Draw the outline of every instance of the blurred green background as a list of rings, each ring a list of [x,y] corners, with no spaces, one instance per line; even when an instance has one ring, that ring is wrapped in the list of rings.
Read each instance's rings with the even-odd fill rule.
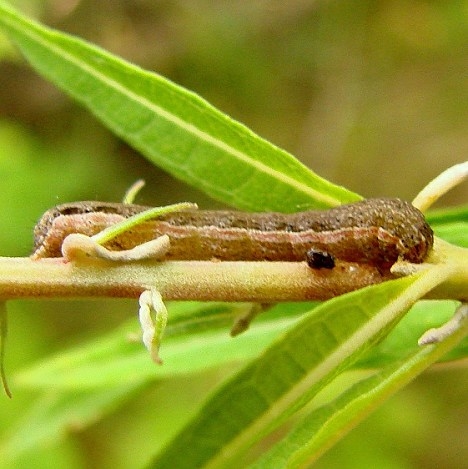
[[[365,196],[395,196],[411,199],[428,181],[449,166],[468,159],[468,1],[366,1],[225,1],[77,0],[17,1],[13,5],[51,26],[86,39],[149,70],[153,70],[194,91],[265,138],[291,152],[314,171]],[[44,210],[58,203],[88,199],[119,201],[127,187],[138,178],[145,178],[147,185],[136,201],[153,205],[186,200],[196,201],[204,208],[220,205],[163,173],[112,135],[87,112],[39,77],[4,39],[0,36],[0,171],[3,193],[0,202],[0,256],[27,256],[32,248],[32,227]],[[385,405],[321,459],[315,468],[466,468],[468,459],[468,401],[468,369],[462,365],[430,371]],[[144,431],[162,431],[169,423],[161,423],[161,412],[171,418],[187,418],[187,413],[202,400],[223,372],[218,370],[197,380],[168,382],[142,391],[138,399],[85,431],[73,431],[60,450],[43,449],[50,461],[66,461],[68,467],[134,467],[151,447],[139,440]],[[112,300],[91,302],[11,302],[7,365],[9,374],[47,355],[108,331],[137,310],[134,302]],[[7,432],[22,416],[33,393],[14,388],[15,400],[0,399],[0,432]],[[466,183],[448,194],[438,206],[466,203],[468,192]],[[146,406],[155,407],[154,418],[146,415]]]

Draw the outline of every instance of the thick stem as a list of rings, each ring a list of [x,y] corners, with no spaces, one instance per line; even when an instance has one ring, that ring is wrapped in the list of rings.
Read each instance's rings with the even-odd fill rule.
[[[323,300],[392,278],[389,272],[382,273],[375,267],[354,263],[338,262],[333,269],[312,269],[303,262],[230,262],[182,261],[118,263],[101,260],[93,260],[77,263],[64,262],[62,258],[54,259],[31,260],[27,258],[0,258],[0,298],[83,297],[138,297],[142,291],[150,287],[156,288],[166,300],[247,301],[262,302]]]
[[[152,287],[158,290],[165,300],[240,301],[247,301],[267,303],[285,301],[325,300],[366,286],[394,278],[388,271],[381,272],[373,266],[338,261],[334,269],[312,269],[303,262],[229,262],[181,261],[118,263],[101,260],[93,260],[77,263],[66,262],[62,259],[45,259],[33,261],[28,258],[0,258],[0,299],[57,297],[121,297],[136,298],[145,290]],[[449,281],[431,292],[431,298],[447,298],[467,300],[468,292],[466,287],[468,280],[458,278],[456,282]]]

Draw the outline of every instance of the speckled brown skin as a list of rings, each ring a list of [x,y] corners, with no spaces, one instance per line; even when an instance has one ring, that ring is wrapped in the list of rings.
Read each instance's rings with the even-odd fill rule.
[[[422,263],[433,244],[433,233],[421,212],[407,202],[397,199],[369,199],[323,211],[307,211],[290,214],[274,213],[253,213],[230,211],[200,211],[176,212],[136,226],[105,245],[112,250],[128,249],[166,233],[171,239],[171,247],[165,258],[176,260],[207,260],[211,259],[257,261],[304,261],[309,249],[327,252],[335,258],[347,261],[366,263],[386,268],[400,258],[415,263]],[[60,257],[62,240],[70,233],[81,233],[91,236],[128,217],[145,210],[149,207],[98,202],[80,202],[58,206],[46,212],[35,228],[35,244],[33,258]]]

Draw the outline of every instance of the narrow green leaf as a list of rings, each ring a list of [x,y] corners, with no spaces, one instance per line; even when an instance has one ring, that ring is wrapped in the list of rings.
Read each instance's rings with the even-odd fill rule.
[[[11,398],[12,397],[7,380],[6,375],[4,363],[5,361],[5,349],[7,333],[7,321],[8,323],[6,305],[3,300],[0,304],[0,376],[3,388],[7,396]]]
[[[430,224],[438,225],[442,225],[447,223],[456,222],[468,222],[468,206],[460,206],[435,210],[430,210],[426,217]]]
[[[86,390],[107,386],[119,386],[126,383],[140,383],[201,372],[210,368],[236,362],[241,363],[259,354],[282,331],[296,321],[303,312],[310,310],[310,303],[295,305],[281,305],[276,308],[281,311],[281,317],[273,311],[251,326],[249,331],[234,338],[229,337],[229,330],[236,315],[242,312],[250,305],[218,303],[190,303],[173,303],[168,306],[169,322],[162,345],[161,354],[164,361],[163,367],[152,362],[138,335],[138,323],[135,317],[107,335],[44,359],[21,371],[14,376],[14,386],[48,390],[52,387],[56,390]]]
[[[107,386],[119,386],[125,383],[142,383],[184,375],[196,374],[213,367],[242,362],[259,356],[262,352],[281,332],[290,327],[308,311],[312,309],[312,303],[281,304],[258,317],[247,332],[235,338],[230,338],[228,332],[236,315],[242,313],[247,305],[239,304],[186,302],[168,304],[169,322],[161,350],[164,366],[153,365],[138,336],[138,325],[136,317],[106,335],[45,358],[22,370],[13,377],[14,388],[69,390],[86,390]],[[400,359],[412,351],[417,340],[427,329],[439,326],[449,319],[458,303],[453,301],[421,301],[416,304],[391,332],[385,340],[356,363],[356,367],[381,367]],[[467,355],[468,342],[454,350],[445,359],[460,359]]]
[[[143,70],[79,39],[42,26],[24,17],[4,3],[0,1],[0,25],[38,71],[87,107],[109,128],[155,163],[177,177],[197,187],[213,197],[243,209],[294,211],[306,207],[327,207],[358,200],[359,196],[317,176],[289,154],[257,136],[247,128],[222,113],[198,96],[174,84],[160,76]]]
[[[433,227],[435,234],[446,241],[461,247],[468,247],[468,222],[448,222],[441,225],[437,225]]]
[[[457,246],[468,247],[468,206],[461,205],[461,206],[429,211],[426,216],[427,221],[431,226],[435,234],[449,243],[456,244]]]
[[[445,354],[456,346],[468,333],[468,321],[465,321],[465,326],[447,339],[439,344],[423,347],[412,353],[405,359],[389,366],[376,374],[356,384],[330,403],[313,411],[306,416],[277,444],[252,465],[249,469],[268,469],[274,467],[286,467],[290,469],[302,467],[309,465],[319,457],[339,439],[343,437],[347,432],[366,417],[381,403],[407,384],[430,365],[442,358]]]
[[[139,383],[127,383],[120,386],[85,392],[72,391],[68,393],[60,393],[50,392],[40,397],[24,414],[18,424],[11,429],[8,435],[3,438],[0,444],[0,461],[6,465],[13,462],[24,454],[36,448],[56,443],[72,429],[83,428],[94,423],[123,403],[122,402],[139,389]]]
[[[447,208],[436,210],[432,210],[425,216],[428,222],[434,230],[435,234],[446,241],[463,247],[468,247],[468,206],[459,206],[457,207]]]
[[[414,350],[414,346],[423,333],[432,328],[438,327],[445,323],[453,316],[454,312],[460,303],[452,300],[423,300],[417,302],[383,341],[357,362],[356,366],[360,368],[380,368],[401,360],[408,355]],[[463,356],[464,348],[462,344],[457,349],[458,359]],[[455,353],[451,353],[452,360]]]
[[[163,453],[153,460],[151,467],[165,468],[174,467],[183,468],[196,467],[213,468],[242,466],[242,456],[247,448],[306,403],[333,378],[377,340],[398,320],[415,301],[446,278],[450,269],[436,272],[431,269],[419,275],[396,280],[338,297],[320,306],[298,323],[254,361],[221,387],[208,401],[189,425],[176,436]]]

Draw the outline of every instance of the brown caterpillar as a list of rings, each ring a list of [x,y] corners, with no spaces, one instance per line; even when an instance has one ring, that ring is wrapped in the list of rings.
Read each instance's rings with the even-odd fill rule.
[[[277,213],[252,213],[232,211],[201,211],[175,212],[141,224],[116,237],[106,245],[109,249],[116,250],[130,249],[163,234],[169,235],[171,246],[165,259],[184,260],[274,261],[304,261],[309,251],[323,254],[309,256],[309,266],[320,268],[333,268],[334,259],[369,264],[387,268],[400,258],[414,263],[422,263],[433,244],[433,232],[421,212],[409,203],[395,198],[375,198],[320,211],[307,211],[289,214]],[[36,226],[34,232],[35,241],[32,258],[61,257],[61,245],[67,234],[80,233],[91,236],[116,223],[150,208],[131,204],[96,202],[80,202],[58,206],[46,212]]]

